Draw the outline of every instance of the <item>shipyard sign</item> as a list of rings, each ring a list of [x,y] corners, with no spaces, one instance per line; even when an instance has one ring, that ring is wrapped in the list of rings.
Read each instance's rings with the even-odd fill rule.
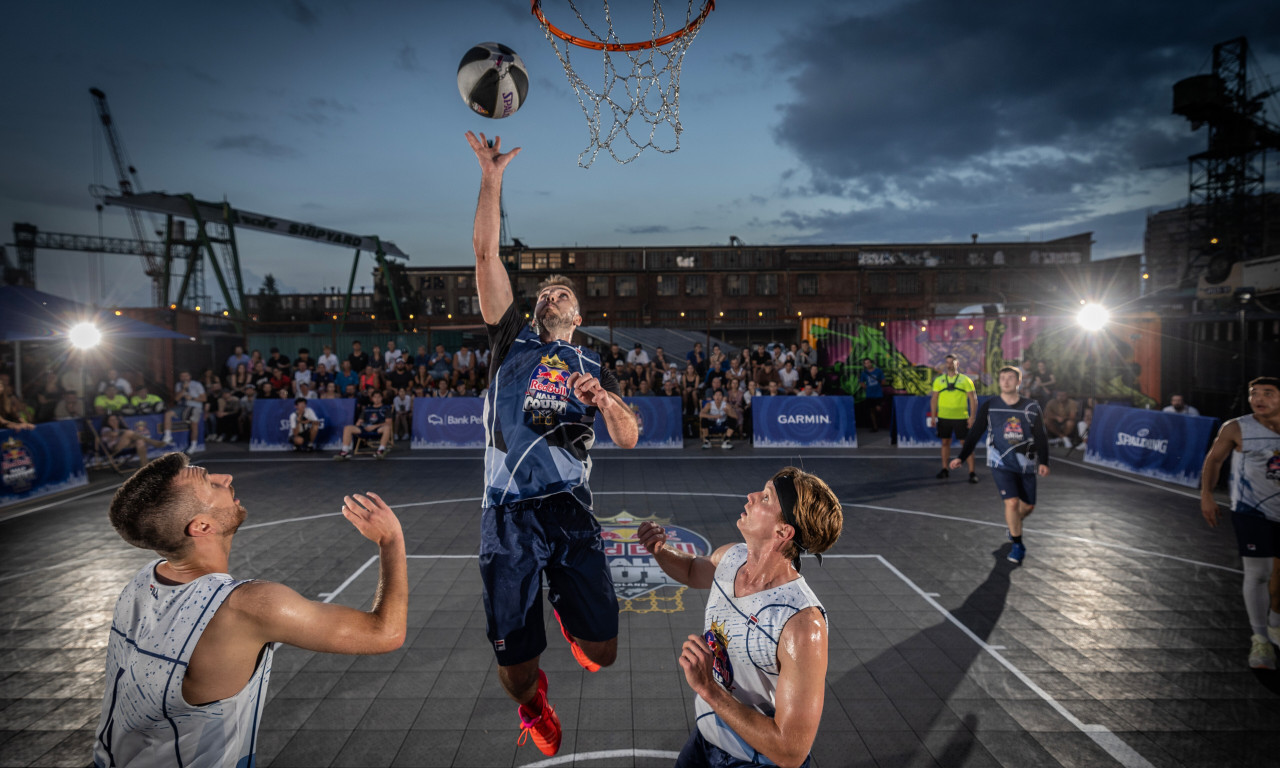
[[[1117,405],[1100,405],[1095,410],[1086,445],[1085,462],[1191,487],[1198,487],[1204,458],[1218,423],[1218,419],[1182,415]]]

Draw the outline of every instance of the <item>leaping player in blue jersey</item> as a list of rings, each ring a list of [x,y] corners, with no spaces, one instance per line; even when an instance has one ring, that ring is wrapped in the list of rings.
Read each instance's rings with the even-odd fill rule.
[[[520,149],[502,153],[500,138],[465,134],[482,170],[473,236],[477,289],[491,348],[490,378],[484,413],[486,434],[485,479],[480,555],[488,638],[496,654],[501,685],[519,705],[522,745],[529,737],[545,755],[555,755],[561,743],[561,725],[547,698],[547,679],[538,662],[546,644],[540,577],[546,573],[549,600],[578,664],[593,672],[614,662],[617,650],[618,606],[588,488],[596,416],[599,412],[614,444],[632,449],[639,438],[636,418],[621,398],[614,372],[602,368],[595,352],[571,344],[573,332],[583,320],[572,280],[552,275],[539,288],[531,323],[518,314],[508,274],[499,257],[501,184],[504,170]]]
[[[950,468],[955,469],[973,454],[977,443],[984,433],[989,433],[987,444],[987,463],[1003,500],[1009,540],[1013,543],[1006,559],[1020,565],[1027,554],[1022,538],[1022,522],[1034,509],[1036,501],[1036,478],[1049,475],[1049,453],[1043,413],[1035,400],[1018,396],[1021,373],[1017,368],[1005,367],[998,372],[999,396],[986,401],[979,407],[958,458],[950,460]]]

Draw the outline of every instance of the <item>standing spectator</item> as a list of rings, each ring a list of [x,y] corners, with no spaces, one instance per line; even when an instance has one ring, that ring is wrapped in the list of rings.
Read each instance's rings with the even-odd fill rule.
[[[693,365],[700,376],[704,376],[707,368],[707,359],[702,344],[699,342],[694,344],[693,349],[686,355],[686,359],[689,364]]]
[[[950,454],[953,437],[964,443],[978,408],[975,388],[970,377],[958,371],[958,361],[955,355],[948,354],[945,358],[944,372],[933,381],[930,411],[936,419],[936,433],[942,442],[941,450],[942,468],[936,478],[943,479],[949,477]],[[967,458],[970,483],[978,483],[974,461],[972,454]]]
[[[412,398],[405,387],[397,388],[397,394],[393,401],[394,425],[395,440],[406,440],[410,438],[412,418]],[[403,365],[403,359],[398,363]]]
[[[462,344],[453,357],[452,366],[452,382],[456,383],[464,379],[470,386],[474,386],[476,381],[476,363],[475,356],[467,344]]]
[[[223,389],[218,399],[215,414],[215,433],[211,438],[218,442],[227,441],[234,442],[238,440],[239,436],[240,404],[239,400],[230,389]]]
[[[793,361],[788,357],[784,361],[782,370],[779,371],[777,375],[784,393],[790,395],[795,393],[800,374],[795,369]]]
[[[488,377],[490,354],[487,344],[481,342],[475,351],[476,355],[476,360],[477,378],[482,381],[487,381]]]
[[[1037,361],[1036,371],[1032,376],[1030,391],[1031,397],[1037,400],[1043,408],[1052,397],[1056,386],[1056,379],[1045,361]]]
[[[250,388],[243,395],[240,399],[241,406],[239,424],[239,434],[247,439],[251,436],[252,428],[252,418],[253,410],[258,396],[256,389]]]
[[[174,406],[166,415],[164,431],[164,440],[166,444],[172,443],[171,423],[174,419],[189,423],[192,431],[191,442],[196,440],[195,430],[203,419],[204,408],[207,398],[205,389],[201,383],[193,380],[189,371],[185,370],[179,373],[179,380],[174,387]]]
[[[644,350],[640,342],[636,342],[633,349],[626,354],[626,362],[630,365],[648,365],[650,362],[650,357]]]
[[[350,365],[350,371],[359,377],[369,365],[369,356],[362,349],[362,345],[360,341],[352,341],[352,350],[347,359]]]
[[[878,432],[878,424],[884,402],[884,394],[883,387],[885,378],[883,370],[876,366],[870,357],[862,359],[862,367],[857,376],[858,383],[856,387],[864,393],[863,405],[873,432]]]
[[[1080,406],[1078,402],[1069,398],[1067,391],[1059,389],[1044,410],[1045,425],[1051,442],[1057,440],[1063,447],[1069,447],[1073,445],[1078,436],[1076,432],[1077,420]]]
[[[453,369],[452,357],[447,352],[443,344],[436,344],[434,352],[427,362],[428,368],[432,378],[438,381],[442,380],[449,382],[451,378]]]
[[[384,364],[384,370],[388,372],[394,369],[395,363],[403,358],[403,351],[397,348],[395,338],[388,341],[386,350],[383,356]]]
[[[740,430],[743,437],[749,439],[752,433],[751,410],[752,393],[747,389],[747,385],[744,381],[730,382],[727,391],[726,400],[740,416]]]
[[[306,452],[313,452],[317,450],[315,443],[320,425],[320,420],[316,413],[309,405],[307,398],[298,396],[294,401],[295,409],[290,414],[288,423],[290,434],[290,441],[295,451]]]
[[[318,370],[320,365],[325,366],[325,369],[331,373],[335,372],[339,369],[340,363],[331,346],[325,344],[322,348],[322,353],[316,361]]]
[[[1184,398],[1181,394],[1175,394],[1171,396],[1170,404],[1163,409],[1163,412],[1191,416],[1200,416],[1198,409],[1185,403]]]
[[[359,384],[359,373],[353,370],[353,364],[350,358],[342,362],[339,372],[334,376],[334,382],[339,393],[345,397],[349,387],[354,390]]]
[[[240,345],[236,345],[232,354],[225,360],[225,366],[228,374],[234,373],[240,365],[245,366],[246,371],[248,370],[252,359],[245,353],[244,347]]]
[[[701,409],[701,379],[693,362],[688,362],[680,382],[684,397],[684,413],[691,418],[695,418]]]

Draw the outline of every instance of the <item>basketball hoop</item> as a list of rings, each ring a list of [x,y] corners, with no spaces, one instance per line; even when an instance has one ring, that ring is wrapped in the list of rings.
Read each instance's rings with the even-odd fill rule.
[[[589,146],[579,155],[578,165],[588,168],[603,148],[620,164],[629,163],[648,147],[667,154],[678,151],[682,127],[678,116],[679,76],[683,56],[709,13],[714,9],[715,0],[703,0],[701,11],[695,15],[694,0],[688,0],[684,27],[669,33],[660,0],[653,0],[651,38],[637,42],[622,42],[615,31],[607,0],[603,0],[606,29],[602,35],[592,28],[571,0],[566,0],[591,39],[576,37],[551,24],[542,13],[541,0],[531,0],[531,8],[562,65],[587,119],[590,136]],[[590,87],[575,71],[571,62],[570,51],[573,46],[600,52],[604,61],[604,84],[598,91]],[[615,152],[612,143],[623,135],[637,151],[624,157]],[[655,137],[658,127],[669,125],[674,135],[674,145],[667,146]],[[649,130],[643,141],[631,132],[632,118],[642,119]],[[612,120],[606,131],[602,129],[604,108],[606,104]],[[629,71],[621,61],[623,57],[631,64]]]

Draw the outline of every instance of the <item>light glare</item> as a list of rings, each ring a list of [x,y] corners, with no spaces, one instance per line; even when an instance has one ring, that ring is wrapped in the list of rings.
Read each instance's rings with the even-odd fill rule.
[[[73,346],[79,349],[88,349],[97,345],[101,340],[101,332],[92,323],[86,322],[82,322],[70,328],[68,336]]]
[[[1100,330],[1110,321],[1110,313],[1106,308],[1098,304],[1089,303],[1084,305],[1077,315],[1077,321],[1084,329],[1091,332]]]

